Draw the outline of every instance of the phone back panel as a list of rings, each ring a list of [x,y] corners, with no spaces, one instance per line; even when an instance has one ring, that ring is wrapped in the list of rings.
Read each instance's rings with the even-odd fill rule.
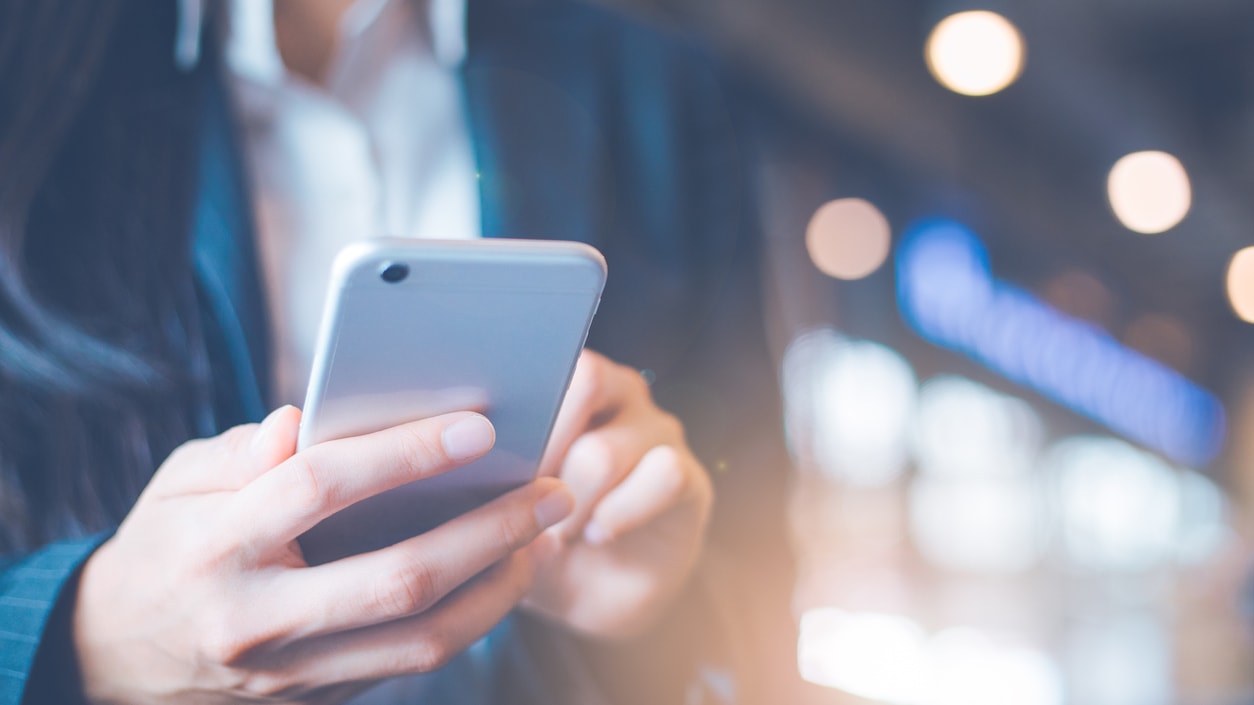
[[[605,263],[597,251],[583,244],[503,240],[445,241],[378,239],[353,245],[337,258],[300,431],[299,447],[380,430],[397,424],[459,410],[478,410],[490,417],[496,429],[496,446],[484,458],[440,476],[419,481],[355,505],[320,524],[300,539],[306,558],[312,565],[390,545],[428,530],[533,479],[595,311],[605,279]],[[409,267],[408,277],[398,283],[386,282],[380,273],[395,263]]]

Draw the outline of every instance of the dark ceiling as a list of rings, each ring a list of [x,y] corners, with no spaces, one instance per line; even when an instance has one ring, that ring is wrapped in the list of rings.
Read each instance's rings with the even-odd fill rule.
[[[1247,375],[1254,350],[1254,327],[1239,321],[1228,308],[1223,281],[1230,256],[1254,242],[1254,4],[1248,0],[1062,0],[973,4],[908,0],[606,0],[704,37],[782,113],[799,116],[839,144],[855,145],[915,192],[920,206],[967,218],[988,241],[998,268],[1027,287],[1042,288],[1061,271],[1088,271],[1114,293],[1123,321],[1144,313],[1167,314],[1187,325],[1196,342],[1198,367],[1188,372],[1218,388]],[[966,9],[992,9],[1017,24],[1027,44],[1027,67],[1017,84],[985,99],[959,96],[939,86],[926,71],[922,47],[931,28],[943,16]],[[1194,191],[1194,209],[1181,225],[1161,236],[1141,236],[1124,229],[1110,212],[1104,192],[1108,168],[1123,154],[1142,149],[1161,149],[1177,155],[1189,171]]]

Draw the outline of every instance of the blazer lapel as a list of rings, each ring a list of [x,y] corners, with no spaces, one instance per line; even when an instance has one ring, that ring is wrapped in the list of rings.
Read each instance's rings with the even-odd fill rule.
[[[206,314],[213,323],[207,336],[216,374],[228,374],[235,379],[234,391],[221,384],[215,385],[220,393],[215,403],[219,428],[262,418],[266,411],[265,395],[269,385],[268,354],[268,325],[258,272],[250,206],[245,189],[242,165],[224,87],[218,79],[209,82],[201,139],[199,200],[195,209],[193,244],[194,266]]]

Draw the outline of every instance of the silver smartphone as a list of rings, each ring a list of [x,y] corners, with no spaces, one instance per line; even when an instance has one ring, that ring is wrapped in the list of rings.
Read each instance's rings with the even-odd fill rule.
[[[308,563],[317,564],[390,545],[428,530],[533,479],[595,313],[606,278],[606,262],[596,249],[580,243],[490,239],[446,241],[381,238],[354,243],[341,252],[335,262],[298,439],[299,449],[325,441],[373,432],[395,425],[458,410],[477,410],[489,417],[496,428],[496,445],[485,457],[456,470],[405,486],[346,508],[305,534],[300,542]]]

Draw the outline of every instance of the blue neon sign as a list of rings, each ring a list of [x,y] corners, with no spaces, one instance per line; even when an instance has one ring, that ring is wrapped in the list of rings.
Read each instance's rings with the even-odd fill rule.
[[[994,371],[1176,461],[1201,467],[1214,459],[1222,448],[1226,429],[1224,408],[1216,397],[1173,370],[1119,343],[1101,328],[1059,312],[1026,291],[992,277],[986,248],[974,233],[956,222],[938,219],[916,223],[905,235],[896,255],[898,304],[907,322],[928,340],[969,356]]]

